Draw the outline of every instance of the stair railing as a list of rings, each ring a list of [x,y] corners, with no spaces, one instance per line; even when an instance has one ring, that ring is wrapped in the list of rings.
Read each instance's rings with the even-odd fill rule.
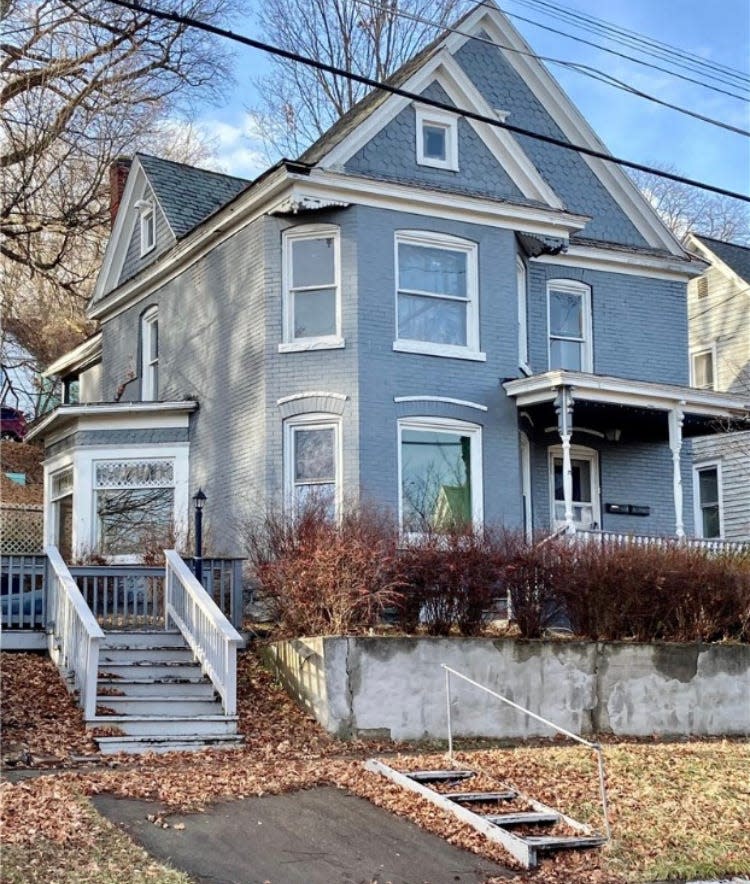
[[[463,674],[444,664],[440,664],[445,673],[445,683],[448,733],[448,756],[451,763],[455,763],[453,748],[452,706],[451,691],[451,676],[458,678],[497,699],[514,709],[538,721],[559,733],[594,751],[597,757],[600,798],[604,825],[607,841],[611,840],[611,830],[609,818],[604,759],[601,745],[587,740],[520,705]]]
[[[104,634],[78,588],[56,547],[50,546],[45,549],[48,565],[48,586],[47,607],[50,656],[66,678],[70,677],[78,694],[78,702],[83,708],[86,719],[93,719],[96,714],[97,678],[99,658],[99,650]]]
[[[245,644],[242,638],[190,570],[176,550],[165,550],[166,569],[165,586],[165,629],[173,624],[177,626],[221,698],[226,716],[234,716],[237,710],[236,693],[236,663],[237,649]]]

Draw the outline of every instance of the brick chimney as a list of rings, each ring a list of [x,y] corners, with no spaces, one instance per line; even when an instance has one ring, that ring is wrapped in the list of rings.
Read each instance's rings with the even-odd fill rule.
[[[111,164],[109,172],[110,194],[110,211],[111,225],[114,226],[115,221],[126,183],[132,161],[129,157],[121,156],[114,159]]]

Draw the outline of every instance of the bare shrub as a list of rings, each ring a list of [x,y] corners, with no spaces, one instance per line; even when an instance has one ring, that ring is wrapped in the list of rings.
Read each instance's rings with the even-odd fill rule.
[[[563,620],[564,608],[561,598],[560,588],[570,580],[571,550],[567,542],[561,539],[551,539],[532,545],[519,536],[508,536],[506,544],[504,575],[506,588],[509,593],[513,619],[524,638],[539,638],[547,628],[558,624]]]

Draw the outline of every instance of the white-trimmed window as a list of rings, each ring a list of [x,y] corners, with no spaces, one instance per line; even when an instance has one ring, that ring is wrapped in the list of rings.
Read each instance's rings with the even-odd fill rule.
[[[601,527],[599,493],[599,476],[598,453],[594,450],[584,446],[571,446],[572,511],[574,524],[579,528],[586,529]],[[552,513],[551,525],[554,529],[561,527],[565,524],[565,508],[562,446],[551,446],[549,451],[550,502]]]
[[[340,232],[338,227],[331,225],[305,225],[286,229],[283,234],[283,279],[284,291],[283,316],[284,324],[282,349],[312,349],[316,347],[344,346],[341,331]]]
[[[484,354],[479,353],[477,244],[444,234],[418,231],[401,231],[396,234],[396,339],[394,350],[473,359],[485,359]]]
[[[454,171],[458,171],[458,120],[456,115],[434,108],[417,106],[415,110],[416,116],[416,148],[417,164]]]
[[[691,353],[691,382],[692,386],[700,389],[713,390],[715,382],[715,348],[714,345],[696,350]]]
[[[137,201],[136,206],[139,212],[140,234],[140,253],[141,257],[154,249],[156,242],[156,228],[155,205],[153,199],[149,198],[145,198]]]
[[[559,279],[548,281],[548,330],[549,368],[585,372],[593,372],[591,301],[590,286],[571,280]]]
[[[481,426],[445,418],[414,417],[398,420],[399,471],[399,514],[401,529],[406,534],[418,534],[433,530],[445,530],[453,526],[481,526],[483,519],[482,449]]]
[[[284,425],[284,449],[285,497],[288,508],[296,514],[307,505],[322,505],[333,518],[339,512],[341,497],[341,472],[342,468],[341,435],[341,421],[337,416],[321,414],[310,414],[288,419]]]
[[[517,254],[516,262],[517,303],[518,317],[518,365],[526,375],[531,375],[532,371],[529,365],[528,358],[527,306],[527,274],[526,265],[521,256]]]
[[[158,399],[159,330],[158,307],[153,306],[144,313],[141,319],[141,401],[154,401]]]
[[[115,556],[140,554],[147,544],[166,540],[174,526],[175,466],[173,458],[158,459],[96,460],[93,465],[93,482],[96,522],[97,549],[101,554]]]
[[[722,492],[721,481],[721,465],[719,461],[695,465],[693,471],[694,497],[694,511],[696,535],[702,538],[718,538],[723,536]]]

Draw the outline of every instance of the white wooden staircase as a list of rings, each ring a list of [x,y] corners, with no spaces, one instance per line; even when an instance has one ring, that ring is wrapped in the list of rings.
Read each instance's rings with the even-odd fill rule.
[[[225,748],[236,746],[243,739],[237,733],[237,716],[226,715],[220,698],[179,631],[149,630],[138,632],[106,632],[100,645],[97,678],[96,715],[87,719],[86,724],[94,733],[94,738],[102,754],[156,752],[199,749],[208,747]],[[120,735],[108,733],[116,728]]]

